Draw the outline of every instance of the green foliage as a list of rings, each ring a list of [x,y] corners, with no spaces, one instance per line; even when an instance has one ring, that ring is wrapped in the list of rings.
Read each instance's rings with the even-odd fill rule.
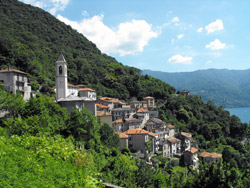
[[[105,123],[101,126],[100,131],[100,136],[102,137],[100,137],[102,144],[110,148],[115,147],[115,148],[119,148],[120,143],[120,139],[118,134],[116,133],[112,127],[111,127],[106,123]]]
[[[50,14],[42,10],[14,0],[0,0],[0,25],[1,29],[0,34],[0,66],[5,67],[9,65],[14,68],[17,68],[28,73],[33,82],[31,82],[33,89],[37,90],[39,86],[37,83],[41,85],[41,91],[49,93],[52,86],[55,85],[55,67],[54,63],[62,51],[68,63],[68,78],[70,83],[75,84],[86,84],[96,90],[99,96],[104,96],[117,97],[123,99],[127,99],[131,96],[135,96],[141,98],[150,95],[156,98],[161,98],[176,90],[173,87],[157,79],[147,76],[147,77],[140,75],[140,70],[132,67],[124,66],[111,57],[101,53],[92,42],[88,41],[84,36],[58,20]]]
[[[73,110],[70,115],[69,119],[67,121],[67,127],[65,131],[68,135],[72,135],[75,139],[78,142],[83,144],[85,148],[90,149],[90,148],[94,148],[99,145],[100,145],[100,135],[98,134],[100,127],[97,118],[92,115],[90,111],[83,107],[81,110],[77,109]]]

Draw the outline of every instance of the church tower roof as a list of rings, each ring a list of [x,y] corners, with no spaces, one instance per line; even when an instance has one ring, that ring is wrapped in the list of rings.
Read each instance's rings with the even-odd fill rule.
[[[66,62],[66,61],[62,53],[61,53],[58,59],[57,58],[57,62]]]

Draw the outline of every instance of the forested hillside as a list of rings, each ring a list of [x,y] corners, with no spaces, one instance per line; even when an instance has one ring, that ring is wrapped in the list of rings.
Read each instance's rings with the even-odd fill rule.
[[[218,106],[221,105],[226,108],[235,107],[250,107],[250,69],[246,70],[238,70],[216,69],[211,69],[207,70],[200,70],[192,72],[169,73],[157,71],[143,70],[143,74],[147,74],[154,77],[166,82],[174,86],[178,90],[190,90],[192,95],[196,94],[202,97],[202,99],[206,101],[210,100]]]
[[[176,96],[174,88],[159,80],[146,75],[140,76],[140,70],[122,65],[113,58],[103,54],[90,42],[83,36],[40,9],[29,6],[14,0],[0,0],[0,63],[3,68],[9,65],[29,73],[31,80],[42,85],[42,91],[49,91],[50,87],[54,85],[55,73],[54,63],[62,50],[68,62],[70,82],[74,84],[78,83],[87,84],[97,90],[98,95],[112,96],[126,99],[132,96],[142,97],[149,95],[156,96],[160,118],[167,124],[173,124],[177,131],[185,131],[191,133],[194,139],[199,145],[199,151],[217,152],[222,153],[223,159],[219,163],[201,164],[198,171],[184,165],[182,157],[178,162],[160,155],[152,157],[152,166],[143,159],[133,158],[128,148],[120,150],[119,145],[119,137],[109,125],[103,124],[86,109],[76,109],[69,113],[54,102],[53,95],[44,96],[40,94],[24,102],[20,94],[15,95],[4,91],[4,86],[0,83],[0,112],[8,112],[4,117],[0,117],[0,187],[103,187],[102,182],[106,182],[125,187],[249,187],[250,181],[250,151],[249,124],[243,123],[235,116],[231,116],[221,107],[216,107],[211,101],[205,102],[198,96]]]
[[[149,95],[159,98],[175,91],[174,88],[157,79],[150,77],[142,76],[139,69],[124,66],[111,57],[101,53],[92,42],[88,41],[84,36],[58,20],[53,16],[42,10],[22,3],[15,0],[0,0],[0,66],[5,69],[8,65],[29,73],[31,80],[35,81],[42,85],[42,91],[49,91],[50,87],[54,86],[55,80],[55,62],[62,51],[68,63],[68,74],[69,82],[73,84],[86,84],[97,90],[99,96],[104,96],[118,97],[123,99],[127,99],[131,96],[136,96],[140,98]]]

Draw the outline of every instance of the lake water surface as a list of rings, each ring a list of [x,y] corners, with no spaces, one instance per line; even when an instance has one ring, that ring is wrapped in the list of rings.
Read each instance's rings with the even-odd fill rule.
[[[250,119],[250,107],[247,107],[243,108],[226,108],[225,110],[229,111],[230,113],[230,115],[235,115],[239,117],[243,123],[249,123]]]

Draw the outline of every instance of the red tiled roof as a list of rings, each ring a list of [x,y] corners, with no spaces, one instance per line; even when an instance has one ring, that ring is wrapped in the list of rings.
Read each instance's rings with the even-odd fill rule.
[[[96,104],[99,108],[108,109],[109,107],[110,106],[101,105],[103,104]]]
[[[68,87],[70,87],[79,88],[77,86],[72,84],[68,83]]]
[[[174,137],[173,137],[169,139],[168,140],[168,141],[174,143],[182,141]]]
[[[3,69],[5,70],[0,70],[0,72],[15,72],[23,74],[26,74],[27,76],[27,73],[21,71],[16,69]]]
[[[77,88],[84,88],[88,86],[86,85],[80,84],[75,86],[79,87]]]
[[[149,132],[143,129],[139,128],[135,129],[130,129],[124,132],[124,134],[131,135],[147,134],[149,133]]]
[[[181,131],[181,135],[182,135],[186,137],[191,137],[191,134],[190,133],[182,132]]]
[[[120,132],[117,132],[120,138],[128,138],[128,135],[125,134]]]
[[[114,124],[123,123],[123,120],[121,119],[114,121],[111,123]]]
[[[77,91],[81,92],[79,91],[95,91],[95,90],[88,88],[81,88]]]
[[[205,152],[201,152],[200,155],[200,157],[209,158],[221,158],[222,156],[222,154],[214,153]]]
[[[141,108],[136,112],[143,113],[145,113],[149,112],[147,109]]]
[[[113,115],[109,112],[101,111],[97,111],[97,115],[98,117],[105,116],[111,116]]]
[[[133,121],[138,119],[135,118],[128,118],[124,120],[128,121]]]
[[[171,125],[166,126],[170,129],[174,129],[175,127],[174,126],[170,124]]]
[[[148,96],[143,99],[152,99],[154,97]]]
[[[157,136],[158,136],[158,134],[150,132],[148,132],[149,135],[154,137]]]
[[[185,151],[192,153],[193,154],[197,152],[199,150],[193,147]]]

